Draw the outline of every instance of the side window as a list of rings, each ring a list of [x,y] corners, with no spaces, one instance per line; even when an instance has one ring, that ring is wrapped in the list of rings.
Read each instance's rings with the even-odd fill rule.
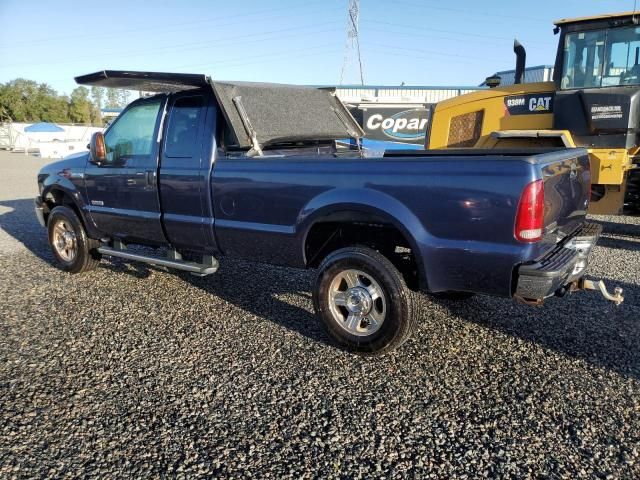
[[[155,127],[162,100],[158,99],[157,101],[148,102],[131,107],[119,117],[105,135],[105,143],[108,162],[117,162],[133,156],[146,156],[151,154],[153,148]]]
[[[607,40],[608,52],[608,63],[606,66],[606,77],[602,85],[640,84],[640,28],[636,27],[612,29],[610,29]]]
[[[605,31],[592,31],[567,34],[565,42],[562,88],[582,88],[597,87],[601,86],[602,78],[603,53],[605,41]]]
[[[204,102],[203,96],[191,96],[178,98],[171,109],[167,130],[165,144],[165,155],[168,157],[181,158],[191,158],[195,152],[199,122]]]

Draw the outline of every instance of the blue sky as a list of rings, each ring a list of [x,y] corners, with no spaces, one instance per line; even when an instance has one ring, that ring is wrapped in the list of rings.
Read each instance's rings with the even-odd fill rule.
[[[75,87],[74,76],[104,69],[119,69],[205,73],[218,79],[255,80],[304,84],[338,84],[345,51],[348,0],[271,1],[241,0],[197,0],[140,2],[113,0],[103,2],[0,0],[0,82],[22,77],[48,83],[61,93],[69,93]],[[634,1],[539,0],[535,1],[401,0],[361,0],[360,33],[365,83],[393,85],[476,85],[492,72],[512,68],[515,62],[511,46],[515,36],[527,47],[528,66],[553,63],[557,39],[552,32],[552,20],[564,17],[632,10]],[[356,83],[359,79],[354,65],[347,72],[344,83]]]

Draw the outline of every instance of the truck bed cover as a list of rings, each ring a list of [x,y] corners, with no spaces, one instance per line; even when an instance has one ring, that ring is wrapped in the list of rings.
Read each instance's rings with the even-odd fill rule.
[[[260,146],[289,141],[318,140],[334,140],[346,138],[360,138],[365,134],[332,89],[279,84],[223,81],[212,81],[208,76],[200,74],[124,71],[105,70],[74,78],[78,84],[166,93],[208,87],[212,88],[226,120],[232,132],[237,147],[248,148],[254,146],[252,132]]]

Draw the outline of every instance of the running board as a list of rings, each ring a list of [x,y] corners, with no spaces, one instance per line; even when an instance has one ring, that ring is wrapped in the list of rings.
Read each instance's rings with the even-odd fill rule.
[[[201,276],[209,275],[214,273],[218,270],[219,262],[212,256],[206,254],[203,258],[204,262],[200,263],[190,262],[182,260],[180,254],[173,250],[169,251],[170,258],[165,259],[126,251],[122,248],[115,248],[106,246],[102,246],[97,249],[100,254],[131,260],[143,262],[149,264],[167,267],[185,271]]]

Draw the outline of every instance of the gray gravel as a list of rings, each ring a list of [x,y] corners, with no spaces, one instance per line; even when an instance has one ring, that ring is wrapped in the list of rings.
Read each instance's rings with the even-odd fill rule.
[[[639,478],[640,468],[640,218],[600,218],[608,232],[595,250],[591,272],[625,288],[627,302],[617,309],[595,295],[578,294],[537,309],[517,305],[507,300],[481,297],[458,303],[423,299],[423,320],[417,335],[398,351],[378,359],[356,357],[332,347],[312,314],[311,273],[225,260],[218,275],[204,279],[134,264],[105,260],[97,271],[74,277],[53,268],[44,233],[33,217],[34,174],[42,160],[0,153],[0,478],[64,477],[213,477],[308,478],[315,477],[522,478]]]

